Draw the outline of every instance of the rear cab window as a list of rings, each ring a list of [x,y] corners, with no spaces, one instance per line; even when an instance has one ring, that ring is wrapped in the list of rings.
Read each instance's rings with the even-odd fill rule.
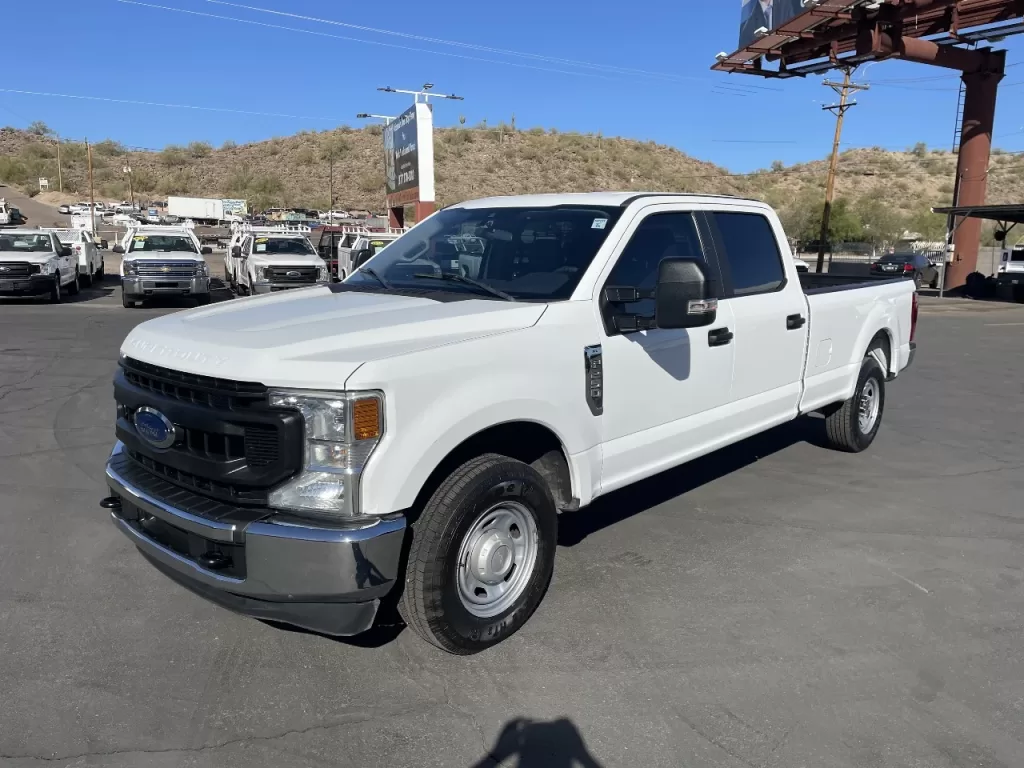
[[[721,269],[727,296],[740,297],[778,291],[786,285],[786,277],[781,252],[771,223],[765,215],[751,212],[714,211],[706,213],[709,225],[715,235]]]

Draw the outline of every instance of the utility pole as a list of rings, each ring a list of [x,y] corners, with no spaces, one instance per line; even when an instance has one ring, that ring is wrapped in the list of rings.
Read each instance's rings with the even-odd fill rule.
[[[134,209],[134,199],[132,175],[132,170],[127,156],[126,155],[123,171],[127,176],[130,196],[130,203]]]
[[[61,142],[59,135],[56,139],[57,164],[59,191],[63,193],[61,158],[60,152],[62,151],[60,146]]]
[[[330,198],[328,211],[333,213],[334,209],[334,150],[332,147],[329,151],[329,172],[330,176],[329,181],[329,198]]]
[[[94,194],[93,169],[91,147],[87,138],[86,140],[88,167],[90,198],[90,207],[91,233],[95,234],[96,230],[95,221],[95,205]]]
[[[841,97],[838,104],[827,105],[822,108],[836,115],[836,124],[834,138],[827,179],[825,199],[819,241],[819,246],[816,270],[819,274],[823,271],[824,257],[830,225],[832,204],[841,136],[845,113],[850,108],[857,105],[856,101],[848,101],[849,93],[869,89],[869,85],[852,84],[850,79],[853,68],[847,66],[844,70],[844,79],[842,83],[825,80],[822,85],[830,87]]]

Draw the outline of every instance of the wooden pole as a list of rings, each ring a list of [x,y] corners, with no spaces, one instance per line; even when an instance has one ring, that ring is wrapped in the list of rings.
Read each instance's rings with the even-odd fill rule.
[[[86,138],[88,166],[90,197],[90,209],[91,231],[94,235],[96,231],[95,222],[95,210],[94,189],[93,170],[91,146]]]
[[[59,192],[63,193],[62,173],[61,160],[61,148],[60,146],[61,142],[59,136],[56,138],[57,150],[57,164],[59,188]]]
[[[869,87],[851,83],[851,68],[847,67],[844,71],[844,81],[840,84],[825,80],[824,85],[831,87],[839,93],[840,97],[839,103],[823,107],[823,109],[834,112],[837,116],[832,151],[828,171],[824,206],[818,245],[819,245],[816,270],[819,274],[823,271],[825,250],[828,245],[828,241],[834,189],[842,130],[845,113],[850,107],[855,106],[857,102],[849,102],[848,98],[850,91],[865,90]]]

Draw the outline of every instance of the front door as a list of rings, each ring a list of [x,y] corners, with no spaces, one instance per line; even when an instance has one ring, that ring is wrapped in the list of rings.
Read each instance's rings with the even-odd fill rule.
[[[603,394],[603,462],[601,491],[606,492],[675,465],[698,453],[714,438],[715,410],[728,404],[732,374],[733,348],[726,337],[733,323],[729,301],[720,301],[716,321],[707,327],[688,329],[654,329],[630,333],[618,333],[607,322],[613,312],[626,312],[654,318],[654,299],[644,299],[634,304],[609,307],[602,301],[606,335],[602,342]],[[701,260],[710,279],[718,278],[717,263],[706,258],[694,213],[669,206],[652,206],[639,213],[624,237],[625,247],[601,286],[625,286],[653,291],[662,258],[683,257]]]

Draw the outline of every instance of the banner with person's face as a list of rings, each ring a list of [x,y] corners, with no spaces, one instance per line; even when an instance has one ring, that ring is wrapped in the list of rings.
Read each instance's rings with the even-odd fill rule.
[[[802,0],[741,0],[741,17],[739,43],[740,48],[746,47],[758,37],[757,31],[762,28],[767,31],[772,31],[804,11]]]

